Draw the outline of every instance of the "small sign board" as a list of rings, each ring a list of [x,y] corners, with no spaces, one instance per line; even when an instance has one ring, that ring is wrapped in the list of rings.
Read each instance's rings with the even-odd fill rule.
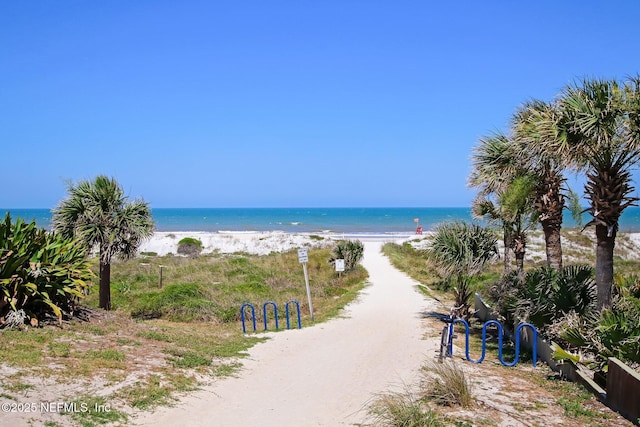
[[[306,248],[299,248],[298,251],[298,258],[300,263],[307,263],[308,261],[308,249]]]
[[[341,272],[345,270],[345,260],[343,259],[336,259],[335,262],[335,269],[337,272]]]

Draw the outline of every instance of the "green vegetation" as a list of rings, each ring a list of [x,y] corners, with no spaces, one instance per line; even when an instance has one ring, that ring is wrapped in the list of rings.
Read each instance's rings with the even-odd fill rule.
[[[364,245],[358,240],[353,241],[351,240],[342,240],[337,242],[328,260],[331,265],[334,265],[336,259],[344,259],[344,271],[347,272],[354,270],[358,265],[362,258],[364,253]]]
[[[203,247],[202,242],[198,239],[189,237],[185,237],[178,242],[178,246],[177,250],[178,254],[190,256],[198,256],[202,251]]]
[[[60,321],[66,316],[72,315],[79,299],[83,297],[87,286],[86,280],[91,278],[92,274],[85,256],[84,248],[79,242],[54,234],[47,233],[45,229],[37,228],[35,222],[27,224],[20,218],[13,223],[8,213],[0,224],[0,325],[11,326],[20,326],[26,322],[36,325],[48,316],[53,315]]]
[[[559,271],[550,267],[544,266],[528,271],[523,281],[516,274],[507,274],[490,287],[487,295],[494,304],[494,309],[505,318],[508,325],[518,321],[524,321],[534,324],[539,330],[543,330],[563,318],[571,312],[581,316],[590,314],[595,307],[596,291],[593,279],[593,269],[585,265],[570,265]],[[556,339],[554,335],[547,338]]]
[[[60,202],[59,206],[53,211],[52,224],[53,231],[67,238],[77,238],[83,241],[88,252],[98,245],[100,265],[99,273],[100,281],[99,291],[100,295],[100,308],[111,310],[111,262],[115,255],[127,260],[135,256],[140,244],[152,234],[154,227],[150,209],[147,203],[141,200],[129,202],[122,188],[115,179],[104,176],[97,176],[94,181],[80,181],[77,185],[70,184],[68,191],[68,198]]]
[[[473,294],[472,277],[480,274],[487,264],[497,256],[496,244],[497,240],[492,231],[474,224],[469,224],[461,222],[442,223],[435,227],[434,234],[429,246],[425,253],[426,257],[436,269],[442,278],[450,284],[454,280],[453,289],[456,305],[459,309],[460,315],[466,318],[470,317],[470,299]]]

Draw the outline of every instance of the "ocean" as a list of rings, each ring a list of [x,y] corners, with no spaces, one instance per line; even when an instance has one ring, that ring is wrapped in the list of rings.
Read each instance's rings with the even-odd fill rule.
[[[416,218],[425,231],[444,221],[472,221],[470,208],[459,207],[451,208],[408,207],[404,208],[161,208],[151,209],[157,231],[197,231],[220,232],[281,231],[292,233],[321,233],[326,232],[356,234],[414,234],[417,225]],[[0,209],[4,216],[8,210],[14,219],[20,217],[28,221],[35,220],[38,226],[49,229],[51,220],[51,211],[47,209],[6,209]],[[625,210],[620,222],[620,230],[640,232],[640,207],[632,207]],[[565,215],[564,227],[576,227],[576,224],[570,216]],[[588,215],[584,214],[584,222],[588,222]]]

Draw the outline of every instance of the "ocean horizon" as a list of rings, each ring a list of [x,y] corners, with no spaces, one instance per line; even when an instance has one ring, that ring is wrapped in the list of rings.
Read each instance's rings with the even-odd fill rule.
[[[360,234],[413,234],[418,224],[427,232],[437,224],[448,221],[474,221],[471,215],[471,209],[467,207],[405,207],[399,208],[369,207],[337,208],[153,208],[152,213],[157,231],[250,232],[281,231],[289,233],[337,233]],[[27,221],[35,221],[38,226],[49,229],[52,215],[51,209],[23,209],[3,208],[0,212],[10,212],[13,219],[20,217]],[[640,232],[640,207],[630,207],[625,210],[620,221],[620,231]],[[563,227],[573,228],[578,226],[567,212],[564,221]],[[589,222],[589,217],[586,213],[583,217],[583,223]]]

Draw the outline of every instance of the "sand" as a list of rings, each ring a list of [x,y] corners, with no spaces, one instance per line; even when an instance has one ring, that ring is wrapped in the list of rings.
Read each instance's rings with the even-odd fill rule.
[[[364,267],[370,272],[370,283],[357,300],[346,308],[343,316],[325,323],[294,330],[270,334],[271,339],[250,349],[248,358],[242,362],[243,368],[237,377],[219,380],[201,390],[183,397],[174,407],[164,407],[151,414],[142,414],[133,422],[139,426],[170,425],[193,426],[219,426],[258,425],[263,427],[274,426],[323,426],[356,425],[367,418],[365,406],[377,393],[403,389],[406,385],[414,383],[419,369],[426,359],[434,356],[436,349],[436,341],[423,339],[424,323],[421,313],[433,309],[435,302],[426,300],[415,289],[416,282],[392,267],[387,259],[379,252],[383,242],[369,241],[365,243]]]

